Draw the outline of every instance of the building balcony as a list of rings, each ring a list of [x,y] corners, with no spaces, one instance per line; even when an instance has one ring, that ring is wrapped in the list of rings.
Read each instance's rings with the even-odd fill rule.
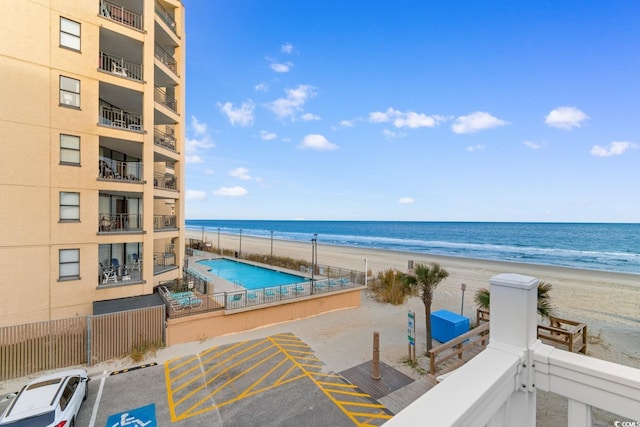
[[[159,60],[163,64],[177,77],[178,76],[177,67],[177,61],[173,58],[175,57],[160,46],[156,43],[154,53],[155,58]]]
[[[163,272],[177,268],[177,259],[175,253],[171,251],[167,251],[163,252],[154,252],[154,275],[157,274],[163,273]]]
[[[154,187],[160,189],[173,190],[177,190],[177,184],[175,176],[155,173],[154,176]]]
[[[142,14],[126,8],[119,4],[106,0],[100,0],[100,15],[106,18],[132,28],[139,30],[143,30],[143,18]]]
[[[176,26],[176,22],[172,14],[168,11],[157,1],[155,1],[155,12],[162,22],[164,22],[173,33],[177,35]]]
[[[138,232],[143,232],[142,214],[110,213],[99,213],[98,232],[101,233],[115,233]]]
[[[118,181],[141,183],[143,182],[143,166],[141,162],[132,162],[118,161],[110,159],[104,159],[99,161],[99,179]]]
[[[177,220],[175,215],[154,215],[154,230],[158,231],[161,230],[173,230],[177,229]]]
[[[177,112],[177,100],[173,96],[169,95],[165,89],[159,87],[155,87],[154,94],[154,100],[159,103],[167,107],[172,111]]]
[[[176,147],[175,130],[174,132],[173,127],[167,126],[160,127],[154,127],[154,144],[158,146],[162,147],[174,152],[177,152]]]
[[[111,254],[112,258],[99,263],[99,286],[105,286],[124,285],[143,281],[142,258],[137,253],[133,253],[128,256],[124,256],[113,251]],[[103,249],[108,248],[118,248],[121,244],[113,245],[101,245]]]
[[[130,113],[122,110],[104,107],[100,107],[99,122],[100,125],[121,129],[140,132],[143,130],[142,123],[142,115]]]
[[[114,55],[108,54],[104,52],[100,52],[99,59],[99,69],[119,76],[132,79],[138,81],[143,82],[142,65]]]

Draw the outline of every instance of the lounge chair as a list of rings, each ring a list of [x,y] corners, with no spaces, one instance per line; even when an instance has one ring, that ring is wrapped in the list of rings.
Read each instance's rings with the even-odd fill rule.
[[[256,293],[254,292],[252,292],[247,294],[247,299],[250,301],[257,301],[258,297]]]
[[[276,295],[274,290],[272,289],[268,289],[264,291],[264,295],[268,297],[274,297]]]
[[[305,290],[305,288],[304,287],[300,285],[296,285],[294,288],[294,289],[296,292],[297,293],[304,292]]]
[[[113,268],[105,268],[100,262],[100,266],[102,271],[102,284],[106,284],[110,282],[116,283],[117,281],[117,277],[116,273]]]
[[[281,287],[279,290],[279,293],[282,295],[287,295],[289,293],[289,289],[285,287]]]

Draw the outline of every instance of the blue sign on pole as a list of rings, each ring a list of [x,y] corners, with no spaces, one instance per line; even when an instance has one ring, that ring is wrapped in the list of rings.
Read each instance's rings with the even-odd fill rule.
[[[415,313],[409,311],[408,316],[408,336],[409,344],[412,346],[416,345],[415,344]]]
[[[157,427],[155,412],[155,404],[150,404],[145,406],[109,416],[106,427]]]

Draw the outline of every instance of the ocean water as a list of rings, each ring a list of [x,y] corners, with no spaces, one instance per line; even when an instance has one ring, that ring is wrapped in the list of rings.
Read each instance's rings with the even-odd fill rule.
[[[310,242],[317,233],[318,245],[327,244],[461,257],[566,267],[640,274],[640,224],[580,223],[499,223],[477,222],[420,222],[388,221],[301,221],[215,220],[186,220],[186,228],[192,230],[201,230],[231,234],[239,234],[241,229],[243,235],[269,238],[272,230],[274,239]]]

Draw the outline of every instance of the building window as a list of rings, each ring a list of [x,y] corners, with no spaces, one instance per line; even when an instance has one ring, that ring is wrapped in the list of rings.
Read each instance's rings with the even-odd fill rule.
[[[80,193],[74,192],[60,192],[60,221],[80,221]]]
[[[77,136],[61,134],[60,137],[60,163],[65,164],[80,165],[80,137]]]
[[[61,46],[76,50],[80,50],[80,23],[72,21],[61,16],[60,21],[60,46]]]
[[[63,249],[59,251],[59,279],[64,280],[79,279],[80,275],[80,262],[79,257],[80,253],[79,249]]]
[[[80,81],[78,80],[63,76],[60,76],[60,105],[80,108]]]

